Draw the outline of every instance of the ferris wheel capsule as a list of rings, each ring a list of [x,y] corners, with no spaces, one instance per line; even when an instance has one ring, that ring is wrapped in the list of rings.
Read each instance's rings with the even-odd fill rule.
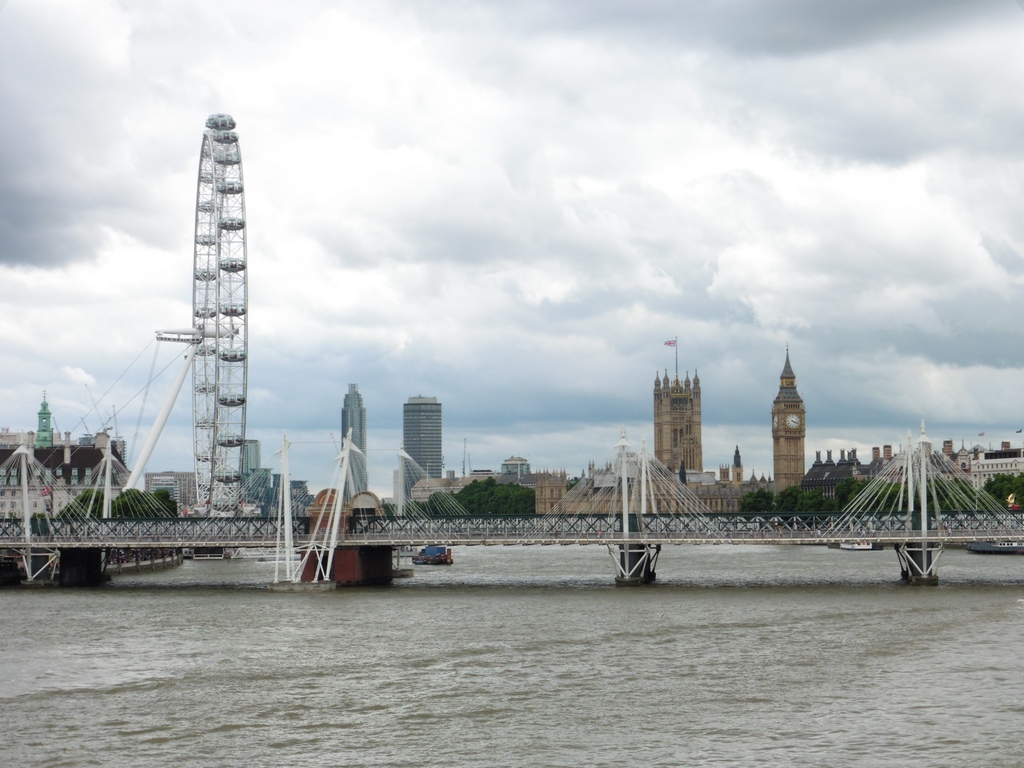
[[[206,121],[206,127],[211,130],[232,130],[237,126],[232,116],[224,113],[218,113],[209,116]]]

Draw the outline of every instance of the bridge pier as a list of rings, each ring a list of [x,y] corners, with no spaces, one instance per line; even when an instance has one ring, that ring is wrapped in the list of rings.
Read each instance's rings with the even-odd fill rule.
[[[61,549],[58,579],[57,583],[61,586],[66,587],[99,586],[107,580],[103,570],[103,550],[98,548],[78,549]]]
[[[925,540],[905,542],[898,544],[894,547],[898,557],[903,581],[911,585],[934,586],[938,584],[937,562],[943,550],[942,542],[930,542]]]
[[[55,553],[49,551],[39,550],[29,550],[27,566],[33,582],[46,583],[52,584],[57,561]]]
[[[615,582],[616,586],[637,586],[652,583],[656,578],[656,564],[661,548],[660,544],[653,546],[642,544],[617,545],[617,552],[609,549],[616,563],[616,571]]]
[[[394,578],[393,573],[392,548],[388,546],[368,546],[346,547],[339,546],[334,549],[329,580],[334,582],[337,586],[366,586],[390,584]],[[311,583],[317,581],[318,570],[326,571],[329,552],[327,548],[313,553],[306,561],[301,576],[302,582]]]

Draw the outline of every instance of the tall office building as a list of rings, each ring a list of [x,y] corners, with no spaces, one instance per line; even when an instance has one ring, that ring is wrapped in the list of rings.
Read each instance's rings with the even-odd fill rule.
[[[270,469],[262,467],[261,450],[261,441],[252,439],[245,439],[241,451],[242,486],[240,499],[246,514],[259,514],[265,516],[273,515],[274,499],[272,493],[272,483]]]
[[[428,477],[441,479],[443,468],[442,445],[442,406],[435,397],[426,397],[419,396],[410,398],[403,408],[403,431],[404,449],[425,471]]]
[[[348,392],[344,397],[342,413],[342,435],[346,436],[351,428],[353,444],[363,451],[363,455],[352,454],[351,460],[353,483],[353,488],[355,493],[367,490],[368,486],[367,468],[365,454],[367,446],[366,423],[366,410],[357,384],[349,384]]]
[[[250,439],[246,439],[243,444],[241,454],[241,470],[243,475],[247,475],[261,467],[261,444],[259,440]]]

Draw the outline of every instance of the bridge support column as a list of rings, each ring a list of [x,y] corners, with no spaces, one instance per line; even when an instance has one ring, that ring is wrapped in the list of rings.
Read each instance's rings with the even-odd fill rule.
[[[30,550],[27,559],[26,565],[30,578],[29,582],[47,583],[52,585],[54,573],[58,559],[57,553],[51,551],[37,550]]]
[[[617,586],[637,586],[652,583],[656,578],[656,564],[661,548],[660,544],[653,546],[645,544],[627,544],[625,545],[609,545],[609,551],[616,563],[616,571],[615,582]]]
[[[60,558],[58,584],[65,587],[98,586],[106,582],[106,577],[103,571],[103,550],[98,548],[91,549],[65,549],[60,551]]]
[[[930,542],[925,540],[904,542],[895,546],[901,569],[901,577],[903,581],[911,585],[933,586],[938,584],[938,577],[937,564],[943,550],[942,542]]]
[[[392,548],[388,546],[360,546],[356,547],[336,547],[332,559],[330,579],[338,586],[365,586],[390,584],[393,578]],[[316,581],[318,566],[317,557],[321,558],[325,568],[329,550],[322,550],[315,553],[307,560],[300,579],[307,583]]]

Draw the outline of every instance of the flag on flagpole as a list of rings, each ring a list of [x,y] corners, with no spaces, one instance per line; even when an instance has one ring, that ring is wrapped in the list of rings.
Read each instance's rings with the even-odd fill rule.
[[[44,487],[40,493],[41,496],[46,496],[50,495],[51,491],[49,487]]]
[[[985,434],[985,432],[981,432],[977,434],[979,435],[977,436],[984,436]]]
[[[671,347],[675,347],[677,344],[676,340],[669,340],[664,342],[664,345],[667,346]]]
[[[1024,428],[1016,430],[1016,433],[1022,433],[1020,432],[1024,431]]]

